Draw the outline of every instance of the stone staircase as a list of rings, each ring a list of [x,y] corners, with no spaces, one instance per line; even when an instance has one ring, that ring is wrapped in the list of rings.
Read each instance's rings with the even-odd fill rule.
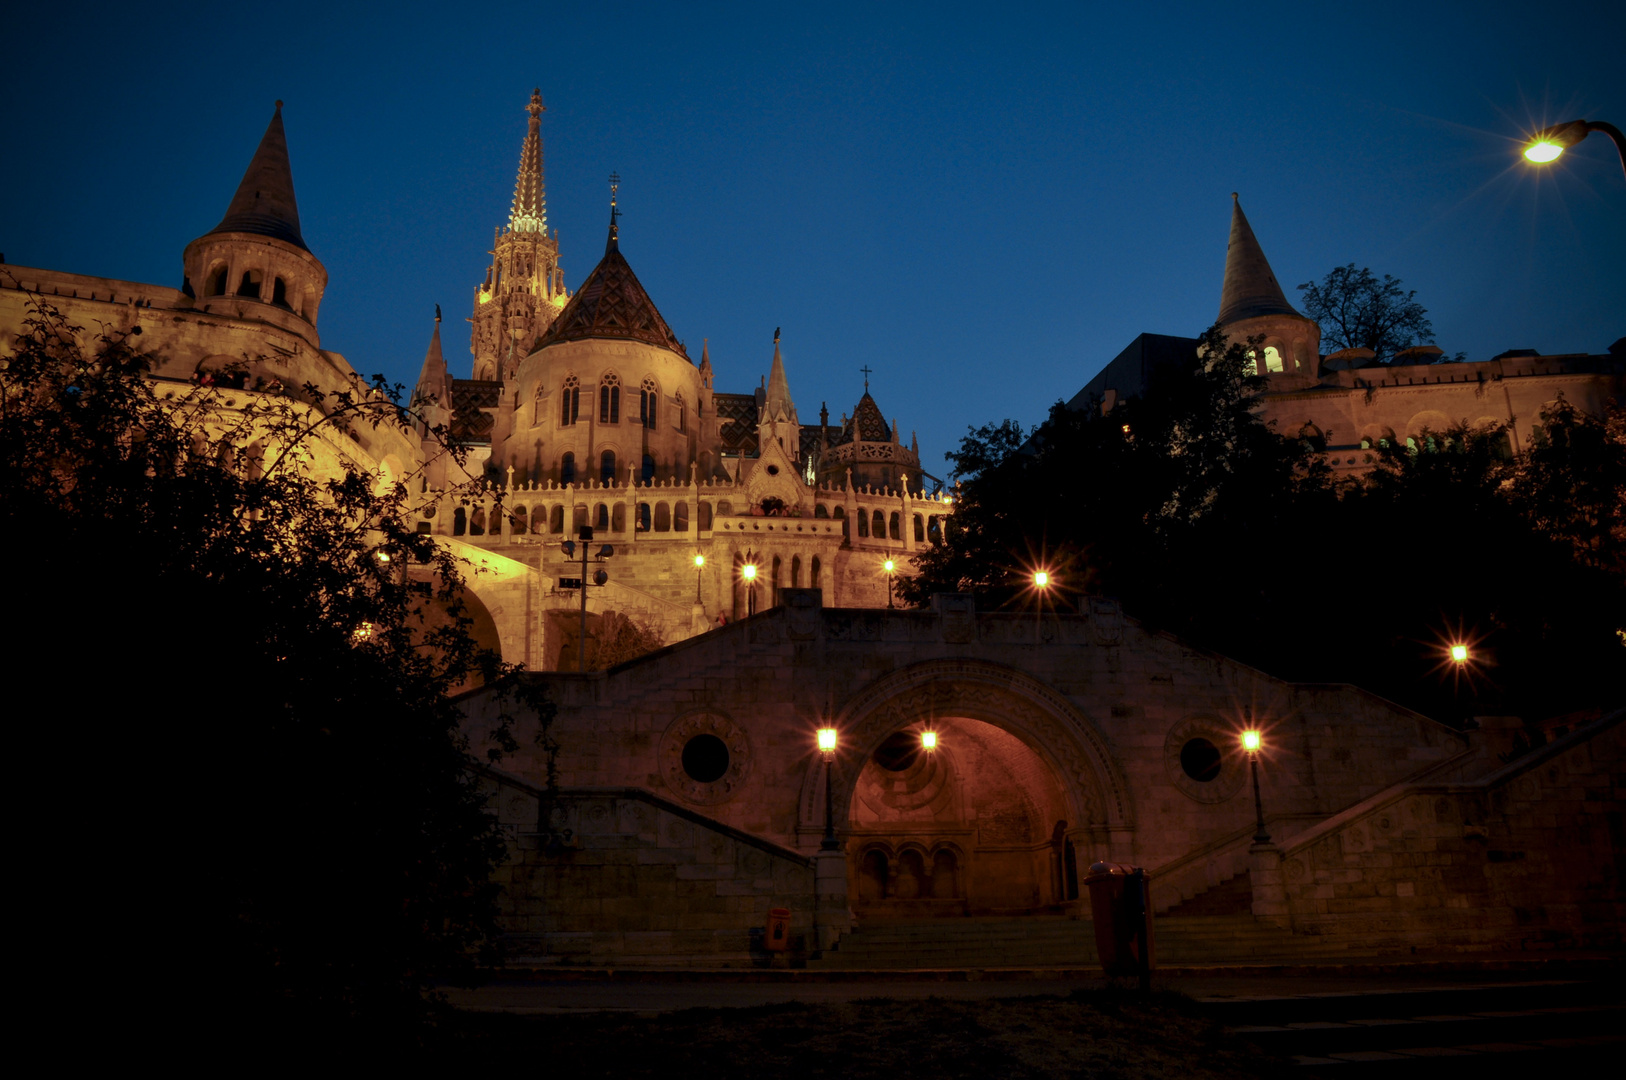
[[[903,921],[866,921],[819,959],[808,962],[811,970],[845,970],[1049,968],[1088,968],[1098,966],[1093,921],[1053,916],[944,918]],[[1327,963],[1377,956],[1376,950],[1356,950],[1296,935],[1247,915],[1157,917],[1154,921],[1154,956],[1157,967],[1244,964]]]

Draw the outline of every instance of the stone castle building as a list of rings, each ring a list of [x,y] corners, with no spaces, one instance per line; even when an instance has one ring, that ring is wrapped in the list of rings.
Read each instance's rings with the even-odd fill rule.
[[[1417,447],[1461,422],[1473,426],[1506,425],[1511,454],[1526,451],[1541,408],[1561,396],[1579,409],[1601,416],[1610,401],[1626,401],[1626,338],[1618,339],[1602,354],[1543,355],[1530,348],[1510,349],[1484,362],[1439,361],[1442,350],[1432,345],[1404,349],[1388,364],[1379,363],[1370,349],[1350,348],[1324,357],[1320,352],[1320,327],[1289,304],[1235,195],[1217,325],[1234,341],[1261,338],[1256,372],[1268,378],[1260,415],[1280,434],[1305,438],[1337,472],[1360,472],[1372,466],[1374,450],[1389,444]],[[1117,402],[1146,393],[1153,370],[1190,361],[1201,342],[1196,338],[1147,333],[1139,336],[1068,401],[1069,407],[1110,413]]]
[[[879,928],[919,919],[1003,918],[1021,925],[992,963],[1055,963],[1053,925],[1088,915],[1081,878],[1096,859],[1135,863],[1153,872],[1153,905],[1172,929],[1182,916],[1228,917],[1220,946],[1290,956],[1620,943],[1623,711],[1579,721],[1548,746],[1520,756],[1507,717],[1465,733],[1348,686],[1297,686],[1147,629],[1106,599],[1077,614],[978,611],[972,597],[942,594],[925,610],[889,610],[890,573],[943,534],[953,503],[923,490],[918,452],[866,391],[840,423],[802,421],[777,333],[754,392],[721,392],[707,346],[696,363],[638,280],[622,248],[613,199],[604,255],[572,293],[544,209],[540,94],[532,94],[513,205],[473,301],[469,379],[450,374],[436,317],[416,391],[424,421],[412,438],[381,427],[321,444],[318,463],[355,466],[417,489],[421,529],[471,560],[476,632],[546,686],[556,704],[556,788],[532,718],[519,718],[520,749],[482,777],[513,842],[501,899],[513,956],[526,963],[707,964],[764,962],[758,933],[770,908],[789,906],[796,945],[816,963],[860,963]],[[302,238],[280,104],[219,224],[184,248],[179,289],[12,265],[0,269],[0,328],[7,346],[38,295],[90,330],[142,328],[161,397],[208,381],[228,406],[273,394],[319,413],[300,388],[354,389],[356,373],[316,332],[327,272]],[[1417,437],[1438,416],[1518,420],[1561,391],[1579,404],[1619,390],[1620,356],[1503,358],[1488,364],[1356,368],[1320,354],[1316,328],[1287,304],[1238,206],[1219,321],[1233,334],[1262,335],[1268,414],[1281,426],[1309,425],[1346,468],[1361,466],[1361,439]],[[1104,411],[1143,388],[1149,366],[1188,358],[1197,340],[1142,336],[1075,400]],[[649,628],[665,648],[606,670],[574,671],[584,598],[591,638],[625,616]],[[1265,733],[1258,788],[1269,842],[1259,842],[1241,730]],[[496,686],[462,698],[475,744],[501,707]],[[591,526],[601,586],[562,548]],[[838,748],[826,764],[813,734],[834,727]],[[449,440],[469,450],[467,472],[444,453]]]

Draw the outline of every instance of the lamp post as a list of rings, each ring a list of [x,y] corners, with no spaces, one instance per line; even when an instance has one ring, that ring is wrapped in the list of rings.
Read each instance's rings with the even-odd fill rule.
[[[592,526],[584,525],[579,528],[577,541],[564,541],[560,547],[567,558],[573,558],[579,543],[581,564],[581,577],[577,583],[580,590],[580,633],[578,653],[578,671],[585,672],[585,657],[587,634],[587,567],[589,556],[589,542],[593,539],[594,533]],[[595,557],[600,562],[613,555],[612,545],[604,544]],[[602,587],[608,580],[607,571],[600,569],[594,575],[594,583]]]
[[[705,557],[703,553],[696,553],[693,558],[693,564],[697,572],[696,601],[696,606],[701,605],[701,586]]]
[[[1601,132],[1607,135],[1614,143],[1621,161],[1623,174],[1626,174],[1626,138],[1618,128],[1608,122],[1577,120],[1553,126],[1536,133],[1530,140],[1523,151],[1525,158],[1534,164],[1546,164],[1556,160],[1567,149],[1584,139],[1592,132]]]
[[[1033,573],[1033,583],[1038,593],[1038,598],[1035,629],[1035,645],[1041,644],[1042,619],[1043,606],[1047,591],[1052,579],[1046,570],[1038,570]]]
[[[825,778],[825,831],[820,850],[835,851],[839,847],[833,825],[832,767],[837,743],[837,730],[833,727],[823,727],[817,730],[817,745],[823,759]]]
[[[1260,794],[1257,766],[1259,753],[1262,745],[1261,733],[1257,730],[1247,730],[1242,733],[1242,745],[1249,756],[1256,815],[1256,832],[1253,840],[1254,844],[1270,844],[1270,838],[1265,827]]]
[[[741,577],[746,582],[748,615],[754,615],[754,582],[757,572],[757,566],[752,563],[747,563],[741,567]]]
[[[888,605],[889,609],[894,608],[893,597],[893,576],[895,569],[895,561],[889,557],[884,562],[883,566],[887,576],[888,600]]]

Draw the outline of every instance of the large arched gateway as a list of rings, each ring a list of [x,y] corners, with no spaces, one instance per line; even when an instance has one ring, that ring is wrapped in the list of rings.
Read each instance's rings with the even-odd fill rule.
[[[1115,835],[1123,848],[1132,830],[1132,811],[1125,782],[1103,735],[1077,707],[1039,679],[1008,666],[970,658],[941,658],[913,664],[864,686],[832,719],[843,746],[832,765],[832,812],[846,839],[850,897],[859,916],[1052,910],[1078,899],[1077,864],[1112,856]],[[822,762],[810,761],[802,782],[798,833],[823,833],[825,807]],[[933,735],[929,751],[921,742],[927,731]]]
[[[1349,687],[1295,686],[1139,626],[1110,603],[1094,601],[1086,614],[1055,617],[976,612],[969,596],[939,596],[929,610],[824,609],[818,590],[781,588],[779,606],[604,672],[527,675],[550,695],[558,714],[547,731],[493,687],[464,699],[476,751],[501,716],[511,715],[520,748],[484,772],[494,807],[513,834],[513,863],[502,872],[513,956],[536,961],[741,963],[763,959],[753,944],[770,907],[791,908],[793,934],[809,952],[827,947],[859,921],[995,913],[1084,913],[1078,871],[1098,859],[1135,863],[1154,872],[1153,903],[1161,909],[1251,872],[1256,815],[1237,738],[1243,725],[1262,728],[1273,751],[1259,772],[1267,824],[1278,843],[1314,828],[1388,787],[1440,768],[1465,753],[1465,739],[1433,722]],[[831,845],[826,846],[825,769],[814,734],[827,725],[837,730],[838,749],[829,764]]]

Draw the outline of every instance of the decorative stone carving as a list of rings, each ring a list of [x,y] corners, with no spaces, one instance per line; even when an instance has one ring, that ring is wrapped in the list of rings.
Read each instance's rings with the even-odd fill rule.
[[[1199,716],[1186,719],[1175,725],[1166,736],[1164,750],[1165,774],[1173,785],[1184,795],[1199,803],[1216,804],[1233,797],[1246,782],[1248,771],[1247,757],[1236,748],[1237,737],[1230,726],[1217,718]],[[1220,753],[1220,767],[1218,776],[1206,782],[1190,777],[1182,761],[1182,751],[1193,739],[1207,739]]]
[[[727,801],[738,793],[749,773],[752,759],[750,743],[746,731],[721,712],[710,709],[683,714],[673,721],[662,735],[657,752],[662,774],[669,788],[683,801],[697,805],[712,805]],[[711,735],[722,741],[728,752],[727,765],[721,776],[709,782],[702,782],[689,775],[684,766],[683,753],[690,740],[701,735]]]

